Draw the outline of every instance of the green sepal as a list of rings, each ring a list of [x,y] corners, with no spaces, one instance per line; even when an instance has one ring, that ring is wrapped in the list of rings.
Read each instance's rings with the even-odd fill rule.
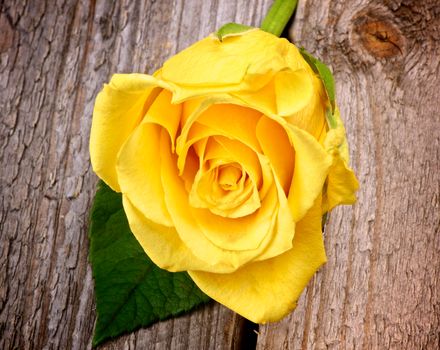
[[[326,118],[327,123],[330,129],[335,129],[338,125],[337,121],[336,121],[334,113],[330,107],[328,107],[325,112]]]
[[[303,57],[313,70],[320,78],[325,88],[327,96],[329,100],[331,107],[331,111],[333,115],[335,108],[335,85],[333,75],[330,69],[322,62],[317,59],[309,53],[303,48],[299,48],[300,52]]]
[[[91,263],[95,286],[95,291],[97,319],[93,341],[94,347],[108,339],[170,317],[185,313],[200,304],[205,303],[210,300],[195,284],[186,272],[173,273],[160,269],[150,260],[130,230],[122,204],[122,195],[113,191],[101,180],[94,202],[91,214],[91,227],[89,232],[90,246],[89,259]]]
[[[256,29],[256,28],[250,26],[234,23],[230,23],[223,25],[215,34],[220,41],[222,41],[226,38],[228,37],[240,35],[244,33],[245,32]]]

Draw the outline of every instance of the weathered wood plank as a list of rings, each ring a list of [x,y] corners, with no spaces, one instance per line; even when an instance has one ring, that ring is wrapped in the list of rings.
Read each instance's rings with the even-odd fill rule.
[[[364,0],[332,1],[307,0],[300,2],[292,32],[293,40],[329,63],[335,73],[339,105],[348,130],[353,165],[359,177],[361,186],[358,203],[352,208],[339,208],[333,212],[326,230],[326,246],[328,253],[328,262],[302,296],[298,308],[291,316],[276,324],[261,327],[257,349],[438,349],[440,345],[440,238],[439,234],[440,214],[439,206],[440,188],[440,91],[438,87],[440,83],[440,6],[437,0],[413,1],[368,1]]]
[[[373,3],[364,0],[332,1],[301,0],[293,32],[294,40],[330,63],[336,76],[339,102],[348,129],[354,166],[361,181],[358,205],[353,208],[339,208],[332,214],[326,233],[329,262],[310,285],[294,314],[280,323],[261,327],[258,348],[351,349],[436,349],[439,341],[440,286],[439,190],[440,185],[439,124],[439,8],[435,0]],[[91,272],[87,261],[88,245],[87,236],[88,214],[96,182],[90,168],[88,156],[88,136],[94,97],[113,72],[155,71],[166,58],[229,21],[257,25],[271,1],[194,0],[180,1],[66,1],[50,2],[21,0],[0,2],[0,306],[0,349],[81,349],[90,347],[95,318]],[[243,343],[243,319],[217,304],[160,324],[104,345],[102,349],[235,349]]]
[[[0,181],[1,190],[0,203],[0,349],[79,349],[90,348],[95,317],[91,271],[87,260],[88,248],[87,232],[89,210],[97,179],[91,172],[88,153],[88,140],[94,97],[114,72],[153,72],[171,55],[213,31],[220,25],[230,21],[258,24],[270,1],[265,0],[243,1],[185,1],[181,0],[153,1],[31,1],[0,1],[0,156],[1,160]],[[214,305],[190,315],[158,324],[105,345],[103,349],[139,348],[158,349],[170,348],[179,349],[193,348],[216,349],[234,348],[240,344],[244,320],[219,305]]]

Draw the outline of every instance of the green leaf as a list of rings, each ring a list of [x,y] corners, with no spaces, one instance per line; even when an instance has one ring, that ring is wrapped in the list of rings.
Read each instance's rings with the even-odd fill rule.
[[[223,41],[225,38],[233,36],[240,35],[245,32],[256,29],[252,27],[245,25],[234,23],[229,23],[224,25],[214,34],[218,37],[219,41]]]
[[[323,83],[329,100],[331,105],[332,113],[334,113],[335,107],[335,87],[333,75],[329,68],[323,63],[307,52],[304,48],[300,48],[300,52],[304,58],[311,67],[315,73],[319,75],[320,78]]]
[[[148,257],[131,232],[123,209],[121,194],[112,191],[108,186],[101,182],[95,198],[91,216],[91,228],[89,233],[90,245],[90,253],[89,258],[92,265],[93,276],[95,281],[95,290],[97,311],[98,315],[93,342],[93,346],[97,346],[105,340],[153,323],[185,312],[210,299],[198,289],[187,273],[183,272],[173,273],[158,268]]]

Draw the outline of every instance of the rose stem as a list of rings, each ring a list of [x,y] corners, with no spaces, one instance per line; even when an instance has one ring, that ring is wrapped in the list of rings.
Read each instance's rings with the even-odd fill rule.
[[[268,13],[262,22],[261,29],[265,31],[273,34],[279,37],[282,33],[286,25],[293,13],[297,5],[298,0],[275,0]]]

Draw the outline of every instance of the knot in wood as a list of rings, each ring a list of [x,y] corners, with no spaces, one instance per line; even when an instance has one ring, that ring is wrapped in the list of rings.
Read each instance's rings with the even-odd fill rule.
[[[354,30],[361,45],[373,56],[379,58],[391,58],[399,55],[403,55],[405,40],[399,29],[389,20],[382,18],[375,18],[368,14],[364,14],[354,19]]]

